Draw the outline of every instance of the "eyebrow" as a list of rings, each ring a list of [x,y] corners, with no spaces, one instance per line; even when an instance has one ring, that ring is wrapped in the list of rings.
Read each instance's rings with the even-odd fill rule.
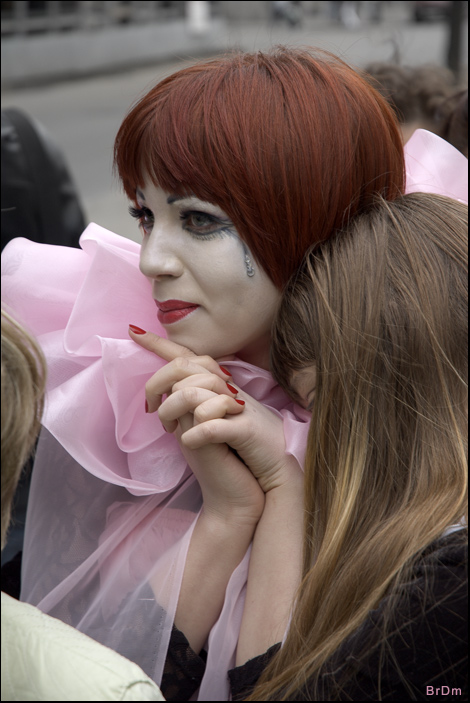
[[[180,200],[189,199],[187,198],[196,197],[192,194],[188,194],[180,196],[176,195],[170,195],[167,199],[167,204],[171,205],[172,204]],[[136,194],[138,198],[145,202],[146,200],[144,193],[139,189],[136,189]]]
[[[195,197],[194,194],[190,193],[185,195],[180,196],[176,195],[169,196],[167,199],[167,203],[170,205],[180,200],[183,200]]]

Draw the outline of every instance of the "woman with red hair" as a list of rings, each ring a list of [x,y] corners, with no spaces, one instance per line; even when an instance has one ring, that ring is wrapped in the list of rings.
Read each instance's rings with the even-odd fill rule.
[[[91,224],[81,238],[81,252],[16,240],[5,251],[4,301],[38,338],[49,365],[48,397],[33,476],[25,537],[22,597],[135,661],[159,684],[168,700],[220,700],[229,698],[228,670],[233,668],[244,603],[251,537],[264,506],[264,493],[253,474],[228,444],[209,444],[193,451],[181,441],[181,434],[199,420],[190,410],[207,400],[209,411],[219,415],[244,412],[252,423],[251,441],[262,465],[267,450],[282,463],[287,456],[297,475],[304,456],[310,413],[290,401],[268,372],[271,323],[283,288],[310,246],[326,240],[355,215],[368,209],[378,193],[392,201],[404,191],[404,156],[396,120],[384,100],[346,64],[330,54],[280,48],[268,53],[237,53],[186,68],[163,80],[140,100],[125,119],[115,141],[115,164],[142,231],[142,247]],[[225,490],[227,471],[237,476],[236,489]],[[163,425],[155,413],[166,393]],[[235,524],[239,540],[231,539]]]
[[[237,54],[181,70],[161,82],[140,100],[121,125],[115,144],[115,164],[129,200],[137,202],[136,190],[143,187],[146,179],[166,192],[180,196],[192,193],[201,200],[217,204],[231,220],[253,257],[280,291],[298,265],[308,246],[325,239],[348,218],[367,207],[374,193],[382,193],[392,200],[404,189],[404,160],[395,118],[382,99],[349,66],[327,52],[310,53],[283,49],[267,54]]]

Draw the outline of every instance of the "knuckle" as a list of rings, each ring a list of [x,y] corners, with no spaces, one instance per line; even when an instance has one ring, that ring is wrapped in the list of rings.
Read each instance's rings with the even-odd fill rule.
[[[202,424],[200,430],[205,442],[210,443],[214,440],[215,435],[214,433],[214,429],[212,425],[207,423],[203,425]]]
[[[185,388],[181,391],[184,401],[190,404],[195,404],[198,400],[198,389],[194,387],[188,387],[186,388]]]
[[[224,389],[224,384],[219,382],[222,380],[220,379],[212,373],[206,373],[203,379],[201,376],[201,386],[205,388],[218,394]]]
[[[208,355],[204,355],[200,357],[199,358],[199,363],[205,367],[209,367],[214,366],[214,362],[213,358]]]
[[[213,390],[218,393],[227,396],[227,393],[230,392],[229,390],[226,382],[217,376],[213,374],[212,376],[212,380]]]
[[[183,357],[178,357],[172,362],[175,369],[180,370],[187,370],[187,369],[189,365],[189,361],[187,358]]]
[[[194,417],[197,423],[204,423],[209,417],[207,410],[203,406],[199,406],[195,409],[194,413]]]

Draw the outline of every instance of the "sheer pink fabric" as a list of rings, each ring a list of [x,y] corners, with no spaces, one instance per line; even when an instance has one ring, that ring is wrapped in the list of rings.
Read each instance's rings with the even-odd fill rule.
[[[164,335],[156,317],[150,283],[138,270],[140,246],[91,223],[80,239],[82,250],[38,244],[20,238],[12,241],[2,255],[2,304],[37,337],[45,353],[49,369],[47,402],[32,480],[24,548],[22,599],[61,619],[138,663],[156,682],[160,683],[190,538],[202,503],[198,484],[185,462],[174,437],[164,432],[157,416],[144,413],[144,386],[147,379],[165,363],[130,340],[126,334],[129,322]],[[208,639],[208,662],[198,697],[201,701],[229,699],[227,672],[233,665],[242,612],[250,549],[228,583],[223,610]],[[409,190],[434,190],[461,199],[466,159],[438,137],[430,141],[417,133],[406,146]],[[310,414],[290,402],[268,372],[238,360],[224,362],[239,386],[282,417],[287,450],[303,465]],[[442,167],[434,172],[428,150],[436,151],[436,164],[451,158],[453,165],[441,183]]]

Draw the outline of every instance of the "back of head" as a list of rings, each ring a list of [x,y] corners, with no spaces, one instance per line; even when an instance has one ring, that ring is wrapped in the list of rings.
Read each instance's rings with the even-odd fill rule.
[[[36,342],[9,314],[2,310],[1,325],[1,394],[2,398],[1,411],[1,496],[2,502],[1,525],[1,539],[3,548],[10,519],[11,505],[21,470],[32,449],[39,431],[44,399],[46,368],[44,358]]]
[[[178,194],[192,193],[202,200],[216,203],[229,215],[254,256],[277,286],[282,287],[299,264],[308,246],[326,239],[351,216],[367,208],[376,192],[391,200],[404,190],[404,159],[399,131],[394,115],[385,100],[352,69],[327,51],[278,48],[268,53],[235,53],[185,68],[162,81],[139,101],[120,126],[115,145],[115,163],[129,199],[135,200],[135,189],[142,186],[146,176],[165,191]]]
[[[380,379],[402,377],[406,369],[410,384],[416,371],[418,380],[431,390],[437,363],[444,365],[452,377],[457,369],[457,378],[466,378],[467,320],[465,312],[467,303],[467,205],[436,194],[414,193],[403,196],[391,203],[379,198],[369,212],[355,218],[346,230],[340,230],[325,244],[312,248],[286,288],[275,323],[275,332],[272,350],[272,367],[281,385],[290,390],[291,372],[315,362],[320,378],[322,368],[335,376],[347,367],[349,376],[360,359],[357,372],[362,373],[366,359],[377,364],[380,357],[383,368]],[[369,348],[367,340],[375,344]]]
[[[441,66],[432,64],[426,64],[418,66],[403,66],[393,63],[387,63],[375,62],[365,68],[364,73],[365,77],[387,100],[394,109],[401,124],[408,126],[412,129],[421,128],[440,134],[442,122],[446,119],[451,108],[447,101],[457,90],[455,77],[450,70]],[[407,133],[408,137],[412,135]]]
[[[468,158],[468,89],[452,95],[441,108],[442,116],[442,123],[440,131],[440,136],[445,139]]]
[[[414,121],[419,117],[414,96],[410,92],[410,75],[411,71],[410,67],[404,66],[394,63],[389,63],[375,62],[367,66],[364,70],[364,76],[371,84],[389,103],[393,108],[400,122],[410,122]]]
[[[292,677],[318,673],[320,666],[392,588],[396,591],[415,557],[450,526],[467,515],[467,429],[468,319],[467,206],[442,196],[416,192],[388,203],[380,198],[370,212],[356,218],[347,229],[310,253],[287,287],[275,323],[272,350],[272,367],[275,378],[290,393],[293,372],[315,364],[316,374],[312,417],[305,464],[306,526],[304,550],[304,581],[291,631],[277,668]],[[304,669],[296,664],[304,657]]]

